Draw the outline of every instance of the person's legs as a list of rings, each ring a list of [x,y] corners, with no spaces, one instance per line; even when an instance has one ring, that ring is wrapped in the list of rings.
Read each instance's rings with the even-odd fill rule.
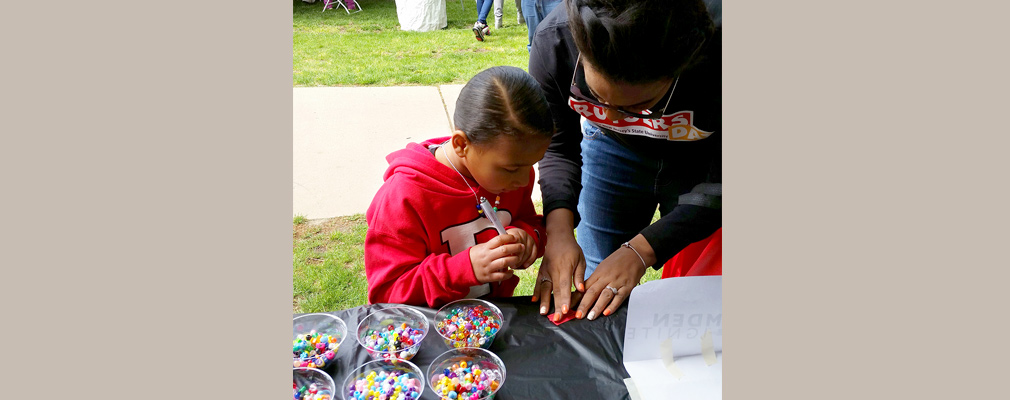
[[[543,20],[556,6],[562,2],[562,0],[538,0],[536,1],[538,8],[539,18],[538,22]]]
[[[645,159],[600,132],[598,127],[584,121],[583,126],[584,138],[581,143],[583,163],[582,172],[582,187],[578,208],[581,220],[576,230],[577,240],[584,253],[586,260],[585,278],[589,277],[599,264],[624,242],[629,240],[650,224],[657,207],[657,176],[663,164],[660,160]]]
[[[521,0],[521,11],[526,23],[528,31],[528,42],[527,49],[530,50],[534,33],[537,25],[540,21],[536,13],[536,2],[539,0]]]
[[[486,20],[492,6],[494,0],[476,0],[478,15],[477,21],[484,25],[487,25]]]
[[[525,24],[525,19],[522,13],[522,6],[521,4],[522,0],[515,0],[516,9],[517,15],[517,24],[521,25]]]
[[[495,21],[495,28],[500,29],[503,25],[503,0],[493,0]]]
[[[526,24],[528,29],[528,42],[527,49],[530,50],[533,38],[536,28],[539,24],[562,0],[522,0],[522,13],[526,20]]]

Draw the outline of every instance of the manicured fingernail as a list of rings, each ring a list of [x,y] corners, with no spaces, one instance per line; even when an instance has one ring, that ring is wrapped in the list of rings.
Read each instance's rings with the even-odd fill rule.
[[[603,313],[604,316],[609,316],[611,313],[610,309],[605,309]]]
[[[579,286],[579,290],[584,292],[585,290],[584,284],[580,283]]]
[[[568,307],[567,305],[563,305],[562,308],[562,314],[567,314],[568,312]]]
[[[537,298],[535,297],[531,297],[531,302],[536,302],[537,300]]]
[[[581,311],[582,310],[577,310],[576,314],[576,318],[578,319],[582,319],[583,315]]]
[[[547,310],[546,306],[544,306],[540,308],[540,314],[542,315],[546,315],[547,311]]]
[[[594,320],[596,316],[595,311],[592,310],[588,312],[587,318],[589,320]]]
[[[560,320],[561,318],[561,314],[555,313],[554,316],[553,321],[556,322]]]

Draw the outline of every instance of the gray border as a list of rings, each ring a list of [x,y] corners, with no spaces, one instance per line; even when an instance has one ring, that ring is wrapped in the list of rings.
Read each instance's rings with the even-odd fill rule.
[[[56,397],[81,398],[126,398],[125,391],[143,391],[143,397],[157,399],[209,398],[226,391],[234,398],[288,398],[289,359],[284,350],[288,342],[291,291],[291,147],[292,47],[291,8],[284,2],[127,2],[103,3],[15,2],[3,6],[4,61],[0,150],[3,175],[4,223],[2,246],[5,364],[0,398]]]

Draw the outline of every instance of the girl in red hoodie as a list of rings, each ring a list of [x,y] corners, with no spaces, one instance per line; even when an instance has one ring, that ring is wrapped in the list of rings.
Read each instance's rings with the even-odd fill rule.
[[[437,308],[450,301],[487,295],[498,297],[511,296],[519,281],[512,270],[527,268],[542,254],[545,239],[542,216],[536,214],[531,198],[534,181],[533,165],[543,157],[551,140],[553,123],[545,98],[537,82],[526,72],[516,67],[498,66],[479,72],[463,88],[457,100],[454,116],[455,131],[449,136],[412,144],[387,156],[390,165],[384,175],[384,181],[366,213],[368,228],[365,243],[365,263],[369,303],[399,303]],[[500,236],[489,219],[478,210],[481,197],[487,199],[507,233]]]

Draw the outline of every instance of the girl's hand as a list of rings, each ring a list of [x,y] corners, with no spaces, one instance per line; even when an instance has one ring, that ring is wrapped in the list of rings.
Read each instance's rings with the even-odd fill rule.
[[[479,244],[470,248],[469,255],[473,270],[477,279],[480,283],[499,282],[512,277],[514,273],[510,268],[520,264],[520,257],[524,252],[524,245],[514,236],[510,234],[498,236],[485,243]]]
[[[524,251],[520,257],[520,261],[518,265],[512,266],[512,269],[520,270],[521,269],[525,269],[532,265],[538,256],[536,243],[533,237],[524,230],[519,228],[507,229],[507,233],[517,238],[519,243],[524,244]]]

